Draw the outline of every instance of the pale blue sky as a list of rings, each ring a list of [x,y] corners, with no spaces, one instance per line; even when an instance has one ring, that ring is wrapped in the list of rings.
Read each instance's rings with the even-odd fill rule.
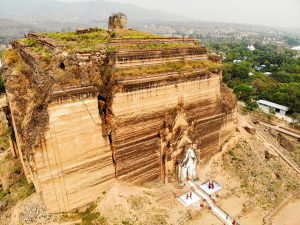
[[[150,9],[160,9],[174,14],[181,15],[194,19],[199,19],[208,21],[231,22],[240,23],[257,24],[278,26],[285,27],[300,27],[300,0],[105,0],[112,2],[130,3],[139,6]],[[90,0],[58,0],[61,1],[71,2],[78,1],[92,1]]]

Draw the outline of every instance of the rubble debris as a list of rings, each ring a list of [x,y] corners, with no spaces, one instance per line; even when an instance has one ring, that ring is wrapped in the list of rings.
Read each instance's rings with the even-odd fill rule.
[[[254,127],[250,126],[245,126],[244,129],[249,133],[253,135],[256,133],[254,132],[256,132]]]

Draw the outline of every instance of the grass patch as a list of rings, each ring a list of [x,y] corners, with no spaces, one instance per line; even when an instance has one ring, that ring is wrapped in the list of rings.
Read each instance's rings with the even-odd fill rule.
[[[112,36],[114,38],[125,38],[123,39],[130,38],[162,38],[162,36],[161,35],[149,33],[135,30],[127,29],[121,29],[113,31]]]
[[[99,29],[94,32],[86,33],[82,34],[78,34],[75,32],[68,32],[58,33],[60,32],[52,33],[44,33],[43,32],[42,37],[46,38],[50,38],[54,40],[56,44],[63,45],[70,50],[91,51],[98,49],[100,49],[102,44],[107,44],[110,37],[110,35],[107,31],[100,29]]]
[[[4,64],[8,65],[13,64],[19,62],[20,58],[17,51],[13,49],[9,49],[5,51],[4,50],[3,56],[3,60]]]
[[[22,39],[24,44],[28,47],[36,47],[38,45],[36,40],[35,40],[31,38],[25,38],[23,39]]]
[[[104,43],[110,35],[109,34],[106,30],[99,29],[94,32],[91,32],[82,34],[78,34],[75,32],[62,32],[48,33],[44,33],[43,32],[42,37],[46,38],[50,38],[55,40],[62,44],[65,44],[69,42],[74,42],[79,43],[93,41],[100,43]]]
[[[133,225],[135,224],[130,221],[126,220],[122,220],[122,225]]]
[[[298,143],[294,143],[293,145],[293,149],[289,151],[288,149],[287,153],[292,160],[293,158],[293,160],[300,168],[300,144]]]
[[[13,206],[19,201],[29,196],[36,191],[35,190],[33,183],[28,183],[25,177],[21,163],[19,159],[17,159],[13,158],[11,154],[8,154],[6,158],[0,161],[1,168],[0,169],[0,176],[2,179],[2,185],[0,188],[0,201],[5,201],[7,204],[7,208],[9,208]],[[3,184],[4,185],[9,188],[6,190],[2,189],[4,188]]]
[[[9,149],[9,138],[11,131],[11,129],[9,129],[4,121],[4,118],[0,118],[0,152],[7,149],[8,147]],[[0,115],[0,117],[4,117],[4,115]]]
[[[119,68],[114,71],[113,74],[116,77],[139,76],[143,76],[149,74],[156,74],[172,72],[190,72],[195,70],[196,69],[203,69],[205,68],[207,72],[211,72],[215,73],[221,71],[222,67],[221,65],[207,60],[203,61],[188,61],[172,62],[168,62],[163,64],[147,66],[137,67],[123,68]]]
[[[130,49],[130,50],[134,49],[135,50],[145,50],[158,49],[175,48],[179,48],[196,47],[200,45],[196,43],[186,42],[188,43],[158,43],[140,44],[124,44],[112,47],[114,48],[112,49],[119,50]]]
[[[86,211],[82,213],[78,213],[78,214],[81,218],[82,222],[81,225],[104,225],[108,224],[107,220],[106,218],[102,216],[100,212],[95,212],[96,206],[96,204],[92,204]]]
[[[51,51],[47,48],[39,44],[35,39],[29,38],[26,38],[22,39],[23,43],[28,47],[31,47],[32,51],[36,53],[37,53],[43,57],[43,59],[49,62],[50,58],[52,55]]]
[[[145,199],[141,198],[143,197],[138,196],[134,196],[130,198],[129,201],[130,204],[133,210],[134,209],[136,211],[143,209],[145,203],[146,203]]]
[[[154,34],[147,33],[133,30],[117,30],[112,32],[99,28],[95,30],[97,31],[87,33],[79,34],[75,32],[66,32],[44,33],[40,35],[45,38],[49,38],[54,40],[56,44],[65,45],[69,50],[92,51],[103,48],[103,44],[104,45],[108,44],[109,40],[113,38],[158,38],[162,36]],[[26,41],[29,45],[34,44],[30,41]],[[148,46],[148,48],[155,48],[154,44],[153,46]],[[143,50],[146,46],[140,46]],[[136,46],[130,46],[128,47],[136,48]]]

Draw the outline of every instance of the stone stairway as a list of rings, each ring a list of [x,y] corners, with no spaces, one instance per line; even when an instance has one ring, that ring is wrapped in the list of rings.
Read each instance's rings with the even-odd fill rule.
[[[193,190],[203,201],[207,202],[208,205],[211,209],[212,213],[220,219],[224,224],[228,225],[232,225],[234,220],[226,213],[216,205],[212,199],[202,190],[196,186],[193,182],[189,181],[187,183]],[[241,224],[237,222],[236,222],[236,224]]]

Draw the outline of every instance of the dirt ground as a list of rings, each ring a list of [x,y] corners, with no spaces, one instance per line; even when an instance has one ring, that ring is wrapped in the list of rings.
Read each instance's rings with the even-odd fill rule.
[[[273,225],[300,225],[300,219],[299,215],[300,209],[300,202],[298,199],[298,201],[290,203],[283,208],[273,217],[272,222]]]
[[[204,182],[212,178],[218,182],[222,187],[216,199],[216,204],[233,218],[237,219],[244,225],[263,225],[263,218],[292,193],[300,193],[300,180],[297,174],[271,150],[269,143],[278,147],[277,141],[268,130],[258,124],[253,124],[249,116],[239,115],[238,131],[222,146],[222,151],[208,160],[201,161],[198,167],[199,182]],[[58,224],[69,225],[74,224],[129,225],[142,225],[146,224],[153,225],[219,225],[224,224],[215,217],[205,205],[195,212],[192,207],[187,209],[175,198],[187,191],[187,187],[182,188],[175,184],[164,185],[160,183],[148,184],[142,188],[125,183],[118,182],[92,206],[84,212],[50,215],[46,212],[38,195],[34,194],[19,203],[1,218],[0,223],[13,225],[18,224],[49,224],[53,225]],[[276,224],[298,224],[293,222],[298,221],[295,216],[299,216],[300,205],[299,201],[281,210],[272,220]],[[254,127],[256,133],[250,134],[243,128],[250,125]],[[264,136],[268,143],[264,143],[257,135],[257,131]]]

